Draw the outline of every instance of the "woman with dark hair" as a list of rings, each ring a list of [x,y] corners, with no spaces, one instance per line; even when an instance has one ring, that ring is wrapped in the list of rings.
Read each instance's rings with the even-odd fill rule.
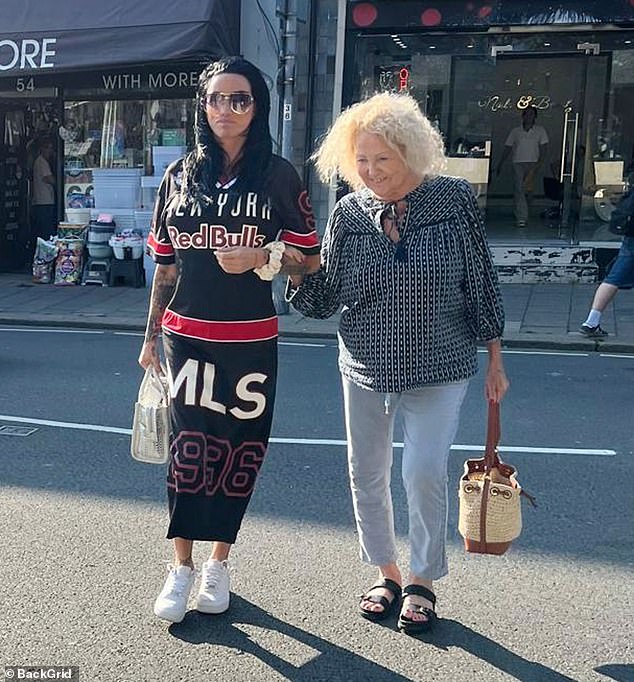
[[[140,366],[161,371],[157,342],[161,331],[170,387],[171,453],[167,482],[170,520],[167,537],[174,540],[175,563],[154,606],[155,615],[175,623],[183,620],[195,575],[192,553],[194,540],[212,541],[211,557],[203,565],[196,609],[205,613],[223,613],[229,606],[228,555],[234,543],[267,449],[274,404],[277,363],[277,319],[272,302],[271,281],[275,274],[313,271],[319,268],[319,248],[310,203],[293,166],[273,153],[269,126],[270,98],[264,79],[256,67],[244,59],[233,57],[211,63],[200,75],[195,116],[195,149],[184,158],[168,167],[159,189],[148,246],[157,264],[150,301],[147,331],[139,359]]]

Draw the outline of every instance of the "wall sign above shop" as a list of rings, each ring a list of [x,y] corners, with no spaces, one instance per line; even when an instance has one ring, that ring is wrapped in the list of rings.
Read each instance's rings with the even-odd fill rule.
[[[552,108],[560,108],[565,111],[570,111],[573,103],[571,99],[561,104],[553,101],[550,96],[537,94],[535,95],[526,94],[513,96],[492,95],[484,98],[478,101],[478,106],[483,109],[493,112],[502,111],[517,110],[521,111],[530,107],[543,111]]]
[[[56,52],[54,46],[58,39],[50,37],[49,38],[33,39],[28,38],[17,41],[8,39],[0,40],[0,71],[33,69],[34,70],[52,68],[56,65],[54,59]]]
[[[161,89],[165,88],[169,89],[174,88],[196,88],[197,85],[200,68],[188,71],[176,71],[136,73],[105,73],[101,76],[103,89],[108,90]]]
[[[43,72],[27,76],[20,76],[9,79],[0,79],[1,91],[21,93],[27,91],[35,95],[44,88],[62,88],[67,96],[79,96],[83,93],[87,96],[141,96],[154,97],[161,93],[172,96],[193,97],[198,83],[198,77],[204,65],[199,62],[188,61],[167,66],[140,66],[117,70],[81,72],[72,74]]]
[[[583,3],[570,1],[554,2],[547,0],[475,0],[471,1],[461,0],[416,1],[408,0],[375,0],[371,2],[350,0],[347,15],[347,25],[349,29],[384,29],[461,27],[484,26],[613,23],[634,21],[634,3],[629,0],[587,0]]]

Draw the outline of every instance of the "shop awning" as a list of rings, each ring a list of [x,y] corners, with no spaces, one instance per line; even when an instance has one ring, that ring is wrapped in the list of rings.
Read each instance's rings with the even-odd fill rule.
[[[45,0],[4,0],[0,5],[0,77],[43,74],[54,72],[196,58],[214,57],[239,53],[240,0],[73,0],[69,2],[53,2]]]

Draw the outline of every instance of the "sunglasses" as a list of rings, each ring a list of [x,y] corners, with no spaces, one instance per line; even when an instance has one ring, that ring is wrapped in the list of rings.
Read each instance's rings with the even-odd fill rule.
[[[213,109],[220,110],[223,103],[228,103],[232,112],[242,115],[248,113],[254,102],[254,98],[249,93],[230,93],[214,92],[203,96],[202,100],[205,105]]]

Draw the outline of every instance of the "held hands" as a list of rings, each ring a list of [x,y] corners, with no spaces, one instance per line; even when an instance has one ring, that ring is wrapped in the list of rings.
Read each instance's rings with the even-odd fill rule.
[[[265,249],[240,246],[219,249],[214,252],[221,268],[228,274],[241,274],[261,267],[267,263],[269,259],[269,254]],[[286,246],[282,259],[283,272],[292,272],[304,264],[305,260],[304,254],[296,248]]]
[[[299,266],[304,266],[306,260],[306,256],[302,252],[295,248],[287,245],[282,258],[282,265],[284,273],[293,274],[303,274],[305,268]]]
[[[268,262],[268,254],[265,249],[241,246],[235,246],[216,250],[214,253],[221,268],[228,274],[242,274],[248,271],[262,266]]]

